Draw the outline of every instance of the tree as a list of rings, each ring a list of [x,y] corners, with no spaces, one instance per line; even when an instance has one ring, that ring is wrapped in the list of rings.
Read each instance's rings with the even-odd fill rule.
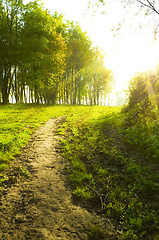
[[[17,64],[19,52],[19,36],[21,28],[21,19],[22,1],[20,0],[13,1],[11,0],[7,0],[5,1],[1,1],[0,6],[0,34],[1,32],[0,39],[0,87],[2,95],[3,103],[9,103],[9,98],[10,92],[14,81],[16,84]]]
[[[52,16],[48,11],[44,9],[42,4],[37,0],[24,5],[22,0],[1,0],[0,3],[0,98],[2,97],[4,103],[9,103],[9,97],[11,96],[15,99],[17,103],[22,102],[26,102],[29,95],[29,102],[36,103],[43,103],[54,104],[55,102],[64,103],[81,104],[81,101],[87,98],[89,85],[94,94],[94,104],[99,104],[99,100],[108,82],[108,71],[103,67],[102,58],[96,55],[97,59],[95,61],[95,53],[90,40],[77,23],[63,22],[63,16],[56,13]],[[86,77],[87,67],[94,64],[94,73],[93,78]]]
[[[149,11],[150,9],[151,12],[155,12],[155,13],[159,14],[159,10],[157,9],[156,2],[155,0],[152,1],[148,0],[135,0],[136,2],[140,4],[141,7],[147,7],[145,8]]]
[[[76,104],[77,102],[77,93],[78,95],[78,102],[80,105],[81,83],[81,75],[78,74],[89,62],[92,57],[91,42],[88,38],[85,32],[83,32],[78,24],[71,23],[71,27],[68,32],[67,47],[68,47],[67,56],[67,72],[70,76],[71,73],[71,90],[72,94],[71,99],[71,103]]]
[[[103,60],[104,58],[102,54],[99,50],[98,48],[94,48],[93,51],[93,56],[92,60],[88,66],[85,70],[85,76],[84,76],[86,84],[86,101],[87,103],[89,98],[89,104],[94,105],[99,105],[102,100],[106,95],[108,93],[111,91],[112,78],[111,71],[105,68],[107,67],[104,66],[104,61]]]
[[[157,1],[155,0],[151,1],[153,0],[130,0],[126,1],[126,0],[122,2],[133,3],[135,3],[133,2],[139,3],[141,7],[146,7],[147,9],[156,13],[159,14],[158,6],[159,7],[158,5],[157,7]],[[98,0],[95,2],[104,4],[108,1],[105,0]]]
[[[56,91],[58,83],[63,76],[65,68],[66,47],[65,40],[65,30],[62,15],[57,15],[57,13],[53,16],[47,11],[43,7],[38,1],[31,2],[25,5],[22,2],[22,0],[1,0],[0,3],[0,94],[2,97],[3,103],[9,103],[9,96],[11,95],[16,98],[16,102],[21,102],[26,101],[26,86],[29,91],[29,99],[31,98],[33,102],[39,103],[39,101],[55,102],[56,98]]]
[[[26,10],[24,14],[24,25],[22,35],[22,48],[24,52],[23,55],[24,56],[22,68],[23,76],[23,80],[26,73],[26,83],[34,94],[34,100],[37,104],[41,98],[43,94],[45,99],[48,103],[53,103],[57,97],[54,96],[57,88],[56,84],[62,76],[64,71],[65,53],[66,48],[64,39],[59,31],[55,31],[59,26],[59,19],[51,16],[45,9],[36,2],[26,5]],[[52,91],[52,100],[50,94]]]
[[[138,74],[133,78],[132,77],[131,83],[129,89],[129,95],[128,104],[125,109],[127,111],[130,113],[130,117],[135,116],[134,121],[140,119],[141,116],[145,116],[145,121],[146,119],[146,115],[151,115],[152,119],[156,110],[158,113],[159,103],[159,73],[157,68],[157,70],[154,74],[153,72],[149,73],[146,72]],[[133,118],[130,120],[133,122]]]
[[[159,15],[159,6],[158,1],[154,0],[153,1],[151,0],[122,0],[124,1],[120,1],[124,4],[124,7],[133,4],[134,7],[134,3],[138,9],[139,7],[139,10],[143,9],[145,10],[145,14],[146,16],[150,14],[154,13],[158,15]],[[97,3],[100,3],[104,5],[106,3],[110,1],[105,0],[96,0]],[[158,24],[157,22],[157,26],[158,28]]]

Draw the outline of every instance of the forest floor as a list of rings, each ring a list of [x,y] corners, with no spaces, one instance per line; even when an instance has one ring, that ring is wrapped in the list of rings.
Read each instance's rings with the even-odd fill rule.
[[[59,137],[56,132],[62,118],[57,119],[50,119],[47,123],[36,130],[27,146],[23,150],[22,154],[15,159],[8,173],[9,179],[7,185],[1,188],[0,211],[0,240],[23,240],[27,239],[36,240],[43,240],[41,239],[54,240],[58,239],[62,240],[69,239],[75,240],[78,239],[85,240],[89,239],[88,233],[93,224],[99,223],[99,219],[94,212],[89,212],[78,204],[73,203],[71,196],[71,190],[68,185],[67,176],[64,169],[67,167],[67,163],[64,158],[60,155],[59,142]],[[24,178],[18,178],[19,175],[24,176]]]

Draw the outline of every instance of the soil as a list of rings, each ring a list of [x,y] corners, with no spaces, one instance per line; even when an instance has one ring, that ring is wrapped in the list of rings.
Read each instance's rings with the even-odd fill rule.
[[[56,133],[58,127],[63,118],[59,119],[50,119],[47,123],[36,130],[27,146],[23,150],[22,154],[18,157],[14,161],[10,171],[6,174],[10,176],[5,185],[1,190],[0,209],[0,240],[23,240],[27,239],[36,240],[41,240],[45,239],[50,240],[63,240],[67,239],[78,240],[85,240],[89,239],[88,234],[93,224],[99,223],[99,219],[96,214],[87,210],[79,205],[75,205],[71,197],[71,189],[68,185],[66,173],[67,162],[63,158],[60,153],[59,144],[59,137]],[[29,176],[26,170],[27,168],[31,175],[31,179],[26,179]],[[25,176],[25,178],[17,178],[21,175]]]

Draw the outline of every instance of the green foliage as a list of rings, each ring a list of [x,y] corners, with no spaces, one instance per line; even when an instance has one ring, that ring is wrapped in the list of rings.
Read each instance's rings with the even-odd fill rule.
[[[3,163],[4,164],[0,164],[0,172],[6,170],[8,168],[7,164]]]
[[[88,234],[89,238],[89,240],[99,240],[100,238],[100,240],[104,239],[104,235],[101,229],[101,226],[97,225],[94,225],[91,230]]]
[[[134,234],[132,230],[128,230],[127,232],[126,230],[125,236],[122,238],[125,240],[138,240],[138,238],[136,234]]]
[[[92,195],[91,197],[91,193],[88,187],[79,187],[77,186],[75,190],[74,189],[73,194],[80,198],[87,200],[91,199]]]
[[[55,12],[52,16],[49,11],[45,9],[40,1],[35,1],[24,4],[22,0],[16,1],[9,0],[7,1],[1,1],[0,10],[0,30],[1,34],[0,41],[0,101],[8,105],[10,96],[13,102],[22,103],[26,102],[52,104],[59,103],[80,104],[84,102],[88,95],[93,84],[94,92],[98,92],[94,96],[97,100],[99,106],[99,98],[105,90],[110,91],[109,82],[111,82],[110,73],[104,66],[102,62],[103,56],[96,53],[92,47],[92,43],[85,32],[83,32],[78,24],[73,22],[65,21],[62,14]],[[85,76],[85,70],[93,59],[93,63],[97,70],[96,72],[98,77],[94,83],[92,83],[92,79]],[[97,59],[100,55],[100,61]],[[96,55],[96,60],[94,57]]]
[[[129,101],[127,106],[124,108],[124,112],[126,112],[125,125],[124,123],[125,132],[127,139],[129,143],[145,153],[145,155],[151,157],[153,161],[159,159],[159,152],[158,148],[159,140],[159,119],[158,114],[159,100],[158,96],[159,88],[158,73],[158,69],[156,73],[148,74],[144,73],[136,76],[132,81],[130,87]]]
[[[97,173],[99,177],[106,176],[107,176],[108,172],[107,170],[102,168],[103,167],[99,167],[98,172]]]

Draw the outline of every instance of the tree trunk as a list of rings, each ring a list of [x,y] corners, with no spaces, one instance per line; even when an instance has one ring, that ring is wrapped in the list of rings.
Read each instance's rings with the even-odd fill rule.
[[[38,103],[38,93],[37,84],[35,84],[34,89],[35,99],[35,103]]]
[[[33,94],[33,90],[31,88],[31,99],[32,103],[35,103]]]
[[[5,75],[1,80],[1,84],[2,96],[2,100],[4,104],[8,104],[9,103],[9,99],[8,84],[8,79]]]
[[[8,104],[9,102],[9,96],[7,92],[7,87],[4,86],[2,89],[2,99],[4,104]]]
[[[73,104],[76,104],[77,96],[77,82],[78,80],[76,76],[75,81],[75,87],[74,91]]]
[[[110,106],[110,97],[108,92],[108,106]]]
[[[81,75],[78,80],[78,104],[81,105]]]
[[[95,80],[95,76],[94,79],[93,78],[94,82],[93,89],[94,87],[93,92],[94,105],[96,105],[96,89]]]
[[[73,98],[74,84],[74,73],[72,68],[72,79],[70,91],[70,103],[73,104]]]
[[[99,105],[99,91],[97,91],[97,105]]]

